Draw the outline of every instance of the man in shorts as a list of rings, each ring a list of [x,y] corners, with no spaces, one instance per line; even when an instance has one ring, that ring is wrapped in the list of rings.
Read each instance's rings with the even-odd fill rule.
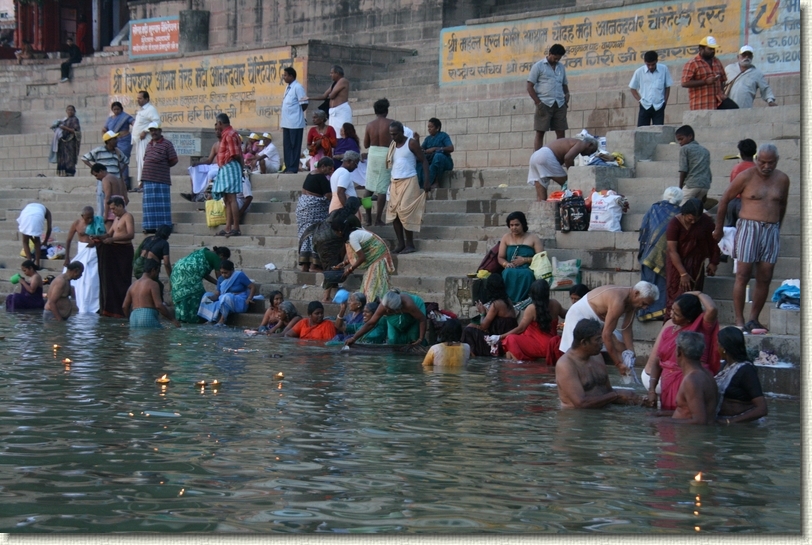
[[[535,139],[534,144],[534,150],[539,150],[543,146],[544,132],[554,129],[557,138],[564,138],[565,131],[568,127],[566,116],[570,96],[565,68],[560,61],[567,50],[560,44],[553,44],[549,50],[549,54],[533,66],[527,79],[527,91],[536,106],[534,118]]]
[[[538,202],[547,201],[547,190],[551,180],[556,182],[563,186],[568,178],[567,169],[574,164],[575,158],[579,155],[589,156],[598,150],[598,142],[594,137],[588,136],[582,139],[570,138],[561,138],[556,140],[549,145],[535,151],[530,158],[529,170],[527,184],[535,186]]]
[[[759,148],[755,158],[755,167],[741,172],[729,185],[718,205],[716,226],[713,235],[717,242],[722,239],[725,215],[730,201],[740,194],[741,202],[733,253],[733,257],[738,260],[733,295],[734,313],[736,326],[748,332],[754,329],[767,329],[759,323],[758,318],[767,298],[774,269],[779,254],[780,236],[780,226],[786,212],[790,182],[788,176],[776,168],[779,159],[777,147],[771,143],[764,143]],[[746,289],[753,272],[756,279],[749,319],[745,324],[743,315]]]

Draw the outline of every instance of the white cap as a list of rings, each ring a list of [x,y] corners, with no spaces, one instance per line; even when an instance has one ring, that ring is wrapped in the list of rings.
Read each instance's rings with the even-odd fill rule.
[[[103,141],[106,142],[110,140],[111,139],[116,138],[120,135],[118,134],[120,133],[109,130],[103,136]]]
[[[745,53],[748,52],[752,54],[754,54],[754,49],[749,45],[745,45],[740,48],[739,53],[740,55]]]
[[[161,129],[161,124],[158,122],[152,122],[148,125],[147,129]]]

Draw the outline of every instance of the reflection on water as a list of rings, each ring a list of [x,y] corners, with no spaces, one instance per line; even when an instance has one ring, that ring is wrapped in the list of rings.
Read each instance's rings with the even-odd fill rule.
[[[416,356],[344,352],[281,339],[245,338],[237,331],[199,327],[135,333],[122,322],[83,315],[66,324],[43,324],[37,316],[0,315],[2,381],[0,395],[0,532],[190,532],[215,531],[368,533],[373,532],[443,533],[618,532],[800,532],[800,403],[770,399],[770,415],[762,424],[700,428],[673,425],[640,408],[615,407],[602,411],[559,411],[553,373],[544,367],[503,361],[480,361],[457,373],[424,372]],[[699,470],[711,481],[709,493],[696,497],[688,483]],[[194,387],[196,381],[222,381],[220,389]],[[154,381],[164,373],[172,380],[165,389]]]

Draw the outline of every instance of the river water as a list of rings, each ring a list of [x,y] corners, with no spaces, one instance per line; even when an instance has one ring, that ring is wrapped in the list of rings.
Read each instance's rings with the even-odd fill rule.
[[[609,533],[801,532],[801,424],[799,400],[769,398],[769,416],[757,423],[726,427],[677,426],[640,408],[619,406],[593,411],[559,411],[553,371],[542,366],[497,360],[473,361],[466,370],[448,373],[422,371],[418,356],[350,351],[273,338],[248,338],[236,329],[218,330],[205,326],[131,333],[125,322],[89,316],[74,317],[69,324],[43,324],[39,316],[0,314],[0,462],[0,532],[63,532],[506,533],[590,532]],[[688,484],[699,470],[711,483],[697,494]],[[193,386],[198,380],[222,382],[218,391]],[[154,380],[165,373],[172,380],[164,390]]]

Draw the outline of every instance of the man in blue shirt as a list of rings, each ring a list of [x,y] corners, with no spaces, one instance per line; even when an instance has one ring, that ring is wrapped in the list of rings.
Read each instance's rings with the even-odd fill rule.
[[[283,151],[285,167],[285,173],[297,173],[299,168],[305,122],[304,112],[307,108],[306,93],[301,84],[296,81],[297,74],[294,68],[290,66],[283,69],[283,79],[288,86],[285,91],[280,113],[280,127],[283,133]]]
[[[644,56],[645,65],[635,71],[629,85],[632,95],[639,103],[638,121],[636,126],[663,125],[664,121],[665,108],[670,94],[670,88],[673,83],[667,67],[657,63],[658,55],[656,51],[647,51]]]

